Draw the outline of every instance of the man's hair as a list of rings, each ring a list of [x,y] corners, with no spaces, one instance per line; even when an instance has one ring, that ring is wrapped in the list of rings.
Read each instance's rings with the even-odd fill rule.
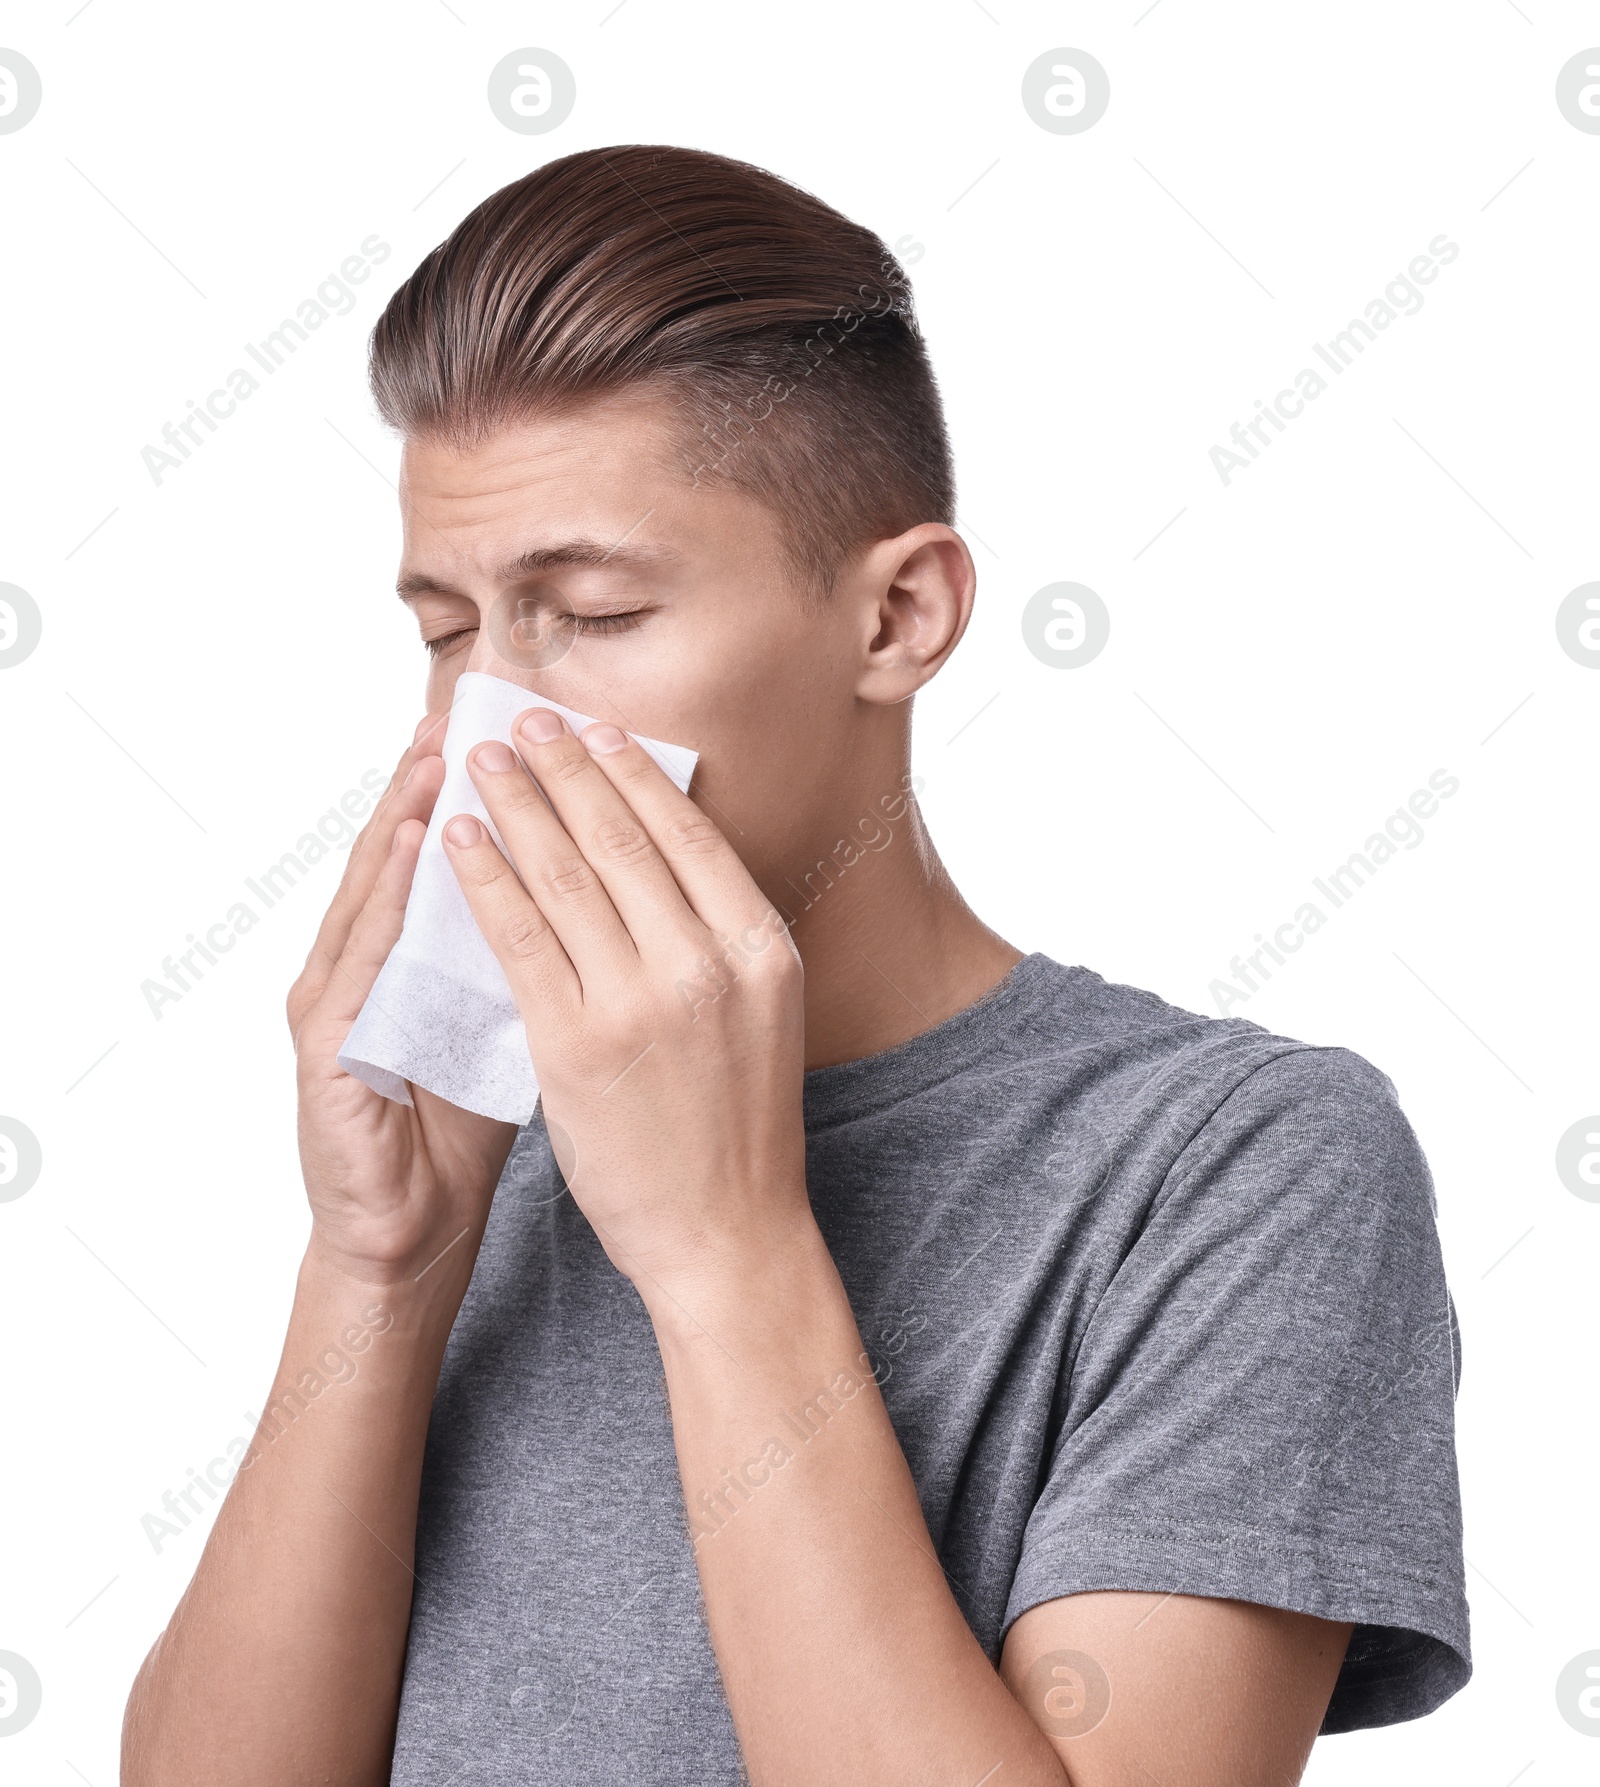
[[[542,167],[485,199],[393,294],[371,337],[369,373],[379,412],[399,432],[469,451],[500,429],[631,389],[654,390],[680,415],[686,474],[739,487],[775,512],[792,565],[810,586],[826,591],[847,555],[922,522],[954,520],[953,468],[936,385],[901,264],[875,235],[774,174],[721,156],[673,147],[625,146],[579,152]]]

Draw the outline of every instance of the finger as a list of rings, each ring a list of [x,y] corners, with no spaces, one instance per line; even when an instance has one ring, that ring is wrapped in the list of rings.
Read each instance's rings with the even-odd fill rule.
[[[344,947],[331,965],[323,992],[312,1007],[301,1034],[335,1032],[340,1045],[366,999],[401,930],[407,898],[426,827],[418,818],[404,820],[397,828],[389,850],[368,897],[352,926]]]
[[[401,791],[418,785],[416,773],[421,764],[439,759],[449,710],[423,716],[415,729],[412,742],[400,756],[391,778],[368,820],[353,845],[340,888],[341,893],[347,880],[356,894],[346,920],[347,927],[373,887],[387,857],[396,827],[405,817],[429,815],[397,810],[406,806]]]
[[[508,746],[493,740],[477,747],[468,758],[469,773],[528,893],[555,932],[584,986],[597,989],[638,958],[633,942],[598,875]]]
[[[711,931],[726,934],[781,922],[714,821],[683,793],[638,742],[615,726],[602,722],[587,727],[580,741],[595,764],[643,824],[691,908]]]
[[[457,815],[443,827],[442,842],[479,929],[493,949],[523,1013],[568,1013],[581,1003],[582,992],[577,972],[554,926],[530,894],[480,821],[469,815]]]
[[[321,923],[290,1003],[304,1007],[319,997],[329,975],[349,939],[352,926],[372,894],[387,861],[398,827],[414,819],[428,820],[444,777],[443,759],[432,755],[417,756],[416,744],[403,755],[394,778],[356,842],[339,885]]]
[[[631,936],[641,949],[659,942],[703,941],[703,929],[644,824],[596,762],[595,757],[552,710],[535,708],[520,716],[513,728],[513,741],[565,829],[595,871]]]
[[[404,789],[415,786],[418,767],[440,757],[448,710],[423,716],[414,733],[412,742],[402,754],[388,784],[352,848],[345,877],[360,885],[360,895],[348,917],[352,919],[380,873],[400,817],[412,816],[409,812],[397,817],[396,808]],[[415,816],[428,817],[426,812]]]

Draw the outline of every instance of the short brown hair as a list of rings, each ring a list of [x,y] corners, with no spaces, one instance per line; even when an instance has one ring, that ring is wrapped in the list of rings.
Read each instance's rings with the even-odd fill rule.
[[[791,560],[805,581],[825,590],[850,552],[922,522],[954,520],[953,472],[939,398],[903,268],[878,237],[781,178],[733,159],[677,147],[625,146],[583,151],[544,166],[486,198],[395,292],[372,333],[369,373],[381,416],[398,431],[470,449],[501,427],[640,385],[657,387],[684,417],[685,471],[742,488],[778,514]]]

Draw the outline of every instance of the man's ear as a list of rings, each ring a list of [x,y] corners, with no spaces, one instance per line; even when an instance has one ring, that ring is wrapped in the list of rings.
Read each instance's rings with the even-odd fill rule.
[[[862,607],[862,665],[855,692],[860,699],[885,706],[912,697],[942,666],[963,635],[971,615],[976,581],[975,565],[964,540],[948,525],[928,523],[871,546],[858,563],[854,577]]]

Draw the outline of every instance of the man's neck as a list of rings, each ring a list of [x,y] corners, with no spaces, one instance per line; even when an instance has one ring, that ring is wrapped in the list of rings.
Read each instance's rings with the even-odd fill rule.
[[[798,880],[791,879],[772,894],[788,916],[805,968],[806,1065],[808,1069],[856,1059],[899,1045],[949,1019],[991,990],[1021,958],[1021,953],[986,926],[966,904],[935,853],[913,802],[884,848],[860,850],[853,860],[833,858]]]

